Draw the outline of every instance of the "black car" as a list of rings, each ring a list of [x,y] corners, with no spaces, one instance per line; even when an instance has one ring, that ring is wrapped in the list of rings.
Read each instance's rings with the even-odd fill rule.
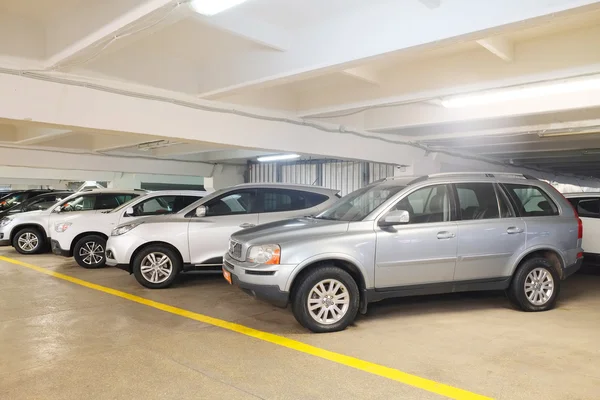
[[[57,201],[56,199],[65,197],[73,193],[70,191],[60,191],[48,189],[35,189],[31,190],[25,190],[17,191],[0,199],[0,217],[21,212],[43,209],[44,204],[48,207]],[[48,204],[46,203],[52,202],[52,204]],[[42,197],[47,195],[47,197]]]

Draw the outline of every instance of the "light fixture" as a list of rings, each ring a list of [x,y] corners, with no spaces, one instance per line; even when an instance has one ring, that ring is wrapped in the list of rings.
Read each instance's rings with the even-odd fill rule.
[[[600,131],[596,130],[590,131],[570,131],[548,132],[541,132],[537,135],[541,138],[559,137],[570,136],[596,134],[600,134]]]
[[[282,155],[261,156],[256,159],[260,162],[270,162],[275,161],[288,160],[300,158],[300,155],[296,154],[280,154]]]
[[[574,93],[600,89],[600,76],[596,75],[588,77],[573,78],[547,82],[530,84],[467,94],[446,97],[441,99],[441,104],[447,108],[456,108],[472,106],[479,106],[488,104],[505,102],[522,99],[537,98],[552,95]]]
[[[193,10],[200,14],[208,16],[212,16],[243,3],[248,0],[194,0],[190,3]]]

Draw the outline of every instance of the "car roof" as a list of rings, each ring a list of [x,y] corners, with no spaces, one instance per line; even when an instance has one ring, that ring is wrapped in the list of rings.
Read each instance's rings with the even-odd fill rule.
[[[531,176],[517,173],[477,172],[454,172],[450,173],[443,173],[420,176],[409,176],[389,177],[374,183],[380,183],[384,182],[390,185],[406,186],[424,182],[431,183],[443,183],[450,182],[454,183],[467,182],[489,182],[494,183],[537,184],[543,182]]]
[[[136,194],[142,195],[150,192],[140,189],[132,189],[134,190],[128,189],[94,189],[90,190],[84,190],[79,192],[75,192],[72,194],[86,194],[105,193],[109,193],[107,194],[113,193]]]
[[[194,190],[161,190],[159,191],[153,191],[145,193],[144,196],[155,195],[190,195],[205,196],[209,194],[211,192],[206,191]]]
[[[296,184],[280,183],[247,183],[243,184],[235,185],[236,188],[273,188],[310,191],[312,192],[331,195],[334,195],[340,191],[339,189],[334,189],[322,187],[321,186]]]
[[[568,198],[585,197],[600,197],[600,192],[574,192],[572,193],[563,193],[564,196]]]

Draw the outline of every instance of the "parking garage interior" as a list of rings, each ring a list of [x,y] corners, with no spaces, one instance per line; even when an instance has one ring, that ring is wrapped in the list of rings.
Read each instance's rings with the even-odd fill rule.
[[[333,189],[340,198],[381,181],[429,176],[513,176],[542,181],[563,194],[600,198],[600,0],[475,1],[471,0],[135,0],[93,2],[81,0],[0,0],[0,195],[38,190],[80,193],[99,191],[201,191],[208,194],[240,185],[298,185]],[[586,253],[581,270],[563,282],[555,309],[537,313],[518,312],[502,290],[405,297],[373,303],[345,330],[317,335],[300,326],[290,311],[254,298],[228,283],[219,269],[195,268],[179,275],[168,289],[155,290],[139,285],[134,276],[114,267],[82,269],[73,258],[60,257],[48,251],[24,255],[7,242],[0,250],[0,399],[457,399],[600,399],[600,347],[596,338],[600,325],[600,269]],[[584,244],[599,240],[592,224],[600,215],[598,207],[584,218]]]

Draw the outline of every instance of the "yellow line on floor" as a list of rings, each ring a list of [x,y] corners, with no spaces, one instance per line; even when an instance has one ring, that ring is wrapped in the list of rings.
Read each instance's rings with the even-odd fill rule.
[[[60,279],[82,286],[119,297],[160,310],[225,329],[304,353],[308,354],[343,365],[402,383],[420,389],[453,399],[477,400],[490,399],[490,398],[434,381],[360,359],[323,349],[281,336],[262,331],[241,325],[190,311],[151,300],[90,282],[7,257],[0,256],[0,260],[27,268]]]

